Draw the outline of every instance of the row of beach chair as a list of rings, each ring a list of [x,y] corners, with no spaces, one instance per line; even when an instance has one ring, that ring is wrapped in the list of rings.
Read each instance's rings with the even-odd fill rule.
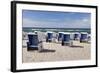
[[[46,42],[53,42],[55,38],[57,41],[58,42],[62,44],[62,46],[66,44],[70,45],[71,46],[72,45],[72,41],[75,40],[77,40],[81,42],[88,42],[90,39],[90,35],[87,33],[86,32],[82,33],[73,33],[61,32],[57,33],[51,32],[46,32],[46,38],[45,36]],[[28,38],[29,42],[27,42],[27,49],[29,50],[33,49],[31,48],[37,49],[41,51],[43,49],[42,42],[44,42],[40,39],[43,39],[41,37],[43,36],[38,36],[42,33],[37,33],[39,32],[35,33],[30,33],[28,34]],[[55,33],[55,37],[54,35]]]
[[[71,33],[59,32],[57,35],[56,39],[58,39],[58,41],[65,42],[69,42],[71,40],[79,40],[81,42],[88,42],[90,39],[90,35],[89,34],[85,32],[83,33],[84,32],[80,33],[76,32],[77,33]],[[53,36],[54,33],[52,32],[48,32],[47,34],[47,38],[46,38],[48,42],[51,42],[54,37]]]

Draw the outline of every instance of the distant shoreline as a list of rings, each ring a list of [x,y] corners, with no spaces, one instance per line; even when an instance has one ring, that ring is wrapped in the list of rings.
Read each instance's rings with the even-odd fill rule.
[[[27,27],[23,27],[22,31],[23,30],[25,32],[30,32],[39,31],[44,32],[48,31],[59,32],[86,32],[90,34],[91,33],[91,29],[87,28],[39,28]]]

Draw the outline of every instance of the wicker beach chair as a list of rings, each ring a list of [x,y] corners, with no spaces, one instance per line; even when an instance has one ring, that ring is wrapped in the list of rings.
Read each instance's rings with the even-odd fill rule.
[[[63,33],[59,32],[58,35],[58,41],[62,41]]]
[[[74,40],[79,40],[80,38],[80,33],[74,33]]]
[[[72,46],[73,44],[70,37],[70,33],[64,33],[63,36],[62,41],[62,45],[65,45]]]
[[[81,33],[80,40],[80,42],[88,42],[88,33]]]
[[[52,42],[53,34],[52,32],[49,32],[47,33],[46,42]]]
[[[38,35],[36,34],[28,34],[29,43],[28,41],[27,44],[27,48],[28,52],[30,50],[38,50],[42,49],[42,41],[39,41],[38,39]]]

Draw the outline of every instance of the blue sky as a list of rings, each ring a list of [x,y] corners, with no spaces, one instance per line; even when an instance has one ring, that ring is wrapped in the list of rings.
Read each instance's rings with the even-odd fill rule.
[[[22,12],[23,18],[22,16],[23,20],[23,27],[31,27],[46,28],[90,28],[91,26],[91,14],[90,13],[86,13],[72,12],[62,12],[48,11],[42,11],[28,10],[23,10],[23,14]]]

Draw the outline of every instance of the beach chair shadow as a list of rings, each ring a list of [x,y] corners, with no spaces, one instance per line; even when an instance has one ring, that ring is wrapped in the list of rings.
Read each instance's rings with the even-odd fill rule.
[[[85,48],[83,46],[73,45],[69,47],[76,48]]]
[[[51,52],[55,52],[55,50],[45,49],[42,50],[38,52],[42,53],[46,53]]]

